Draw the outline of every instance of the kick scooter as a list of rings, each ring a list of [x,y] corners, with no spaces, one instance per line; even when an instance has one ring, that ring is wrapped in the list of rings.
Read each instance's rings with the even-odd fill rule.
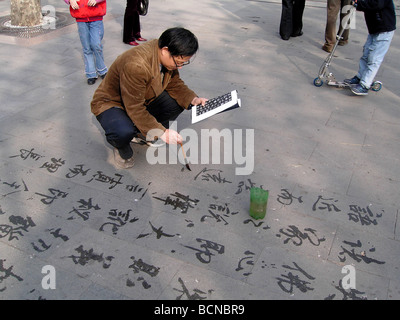
[[[326,85],[333,86],[341,88],[346,88],[346,87],[350,88],[351,85],[342,81],[337,81],[333,74],[329,71],[329,67],[332,61],[334,54],[339,42],[342,38],[343,33],[345,30],[345,28],[342,28],[341,32],[336,36],[337,40],[331,52],[320,67],[319,73],[317,78],[315,78],[313,82],[315,86],[319,87],[323,85],[325,79]],[[380,91],[382,87],[382,83],[379,81],[374,81],[371,86],[370,89],[374,91]],[[350,12],[347,16],[348,17],[345,25],[350,25],[350,18],[354,15],[356,8],[352,6]]]

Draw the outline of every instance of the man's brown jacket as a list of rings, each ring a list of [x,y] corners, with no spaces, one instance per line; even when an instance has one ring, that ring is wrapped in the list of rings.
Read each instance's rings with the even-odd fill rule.
[[[178,70],[170,71],[166,70],[163,75],[160,71],[160,63],[158,50],[158,40],[155,39],[127,51],[118,57],[111,66],[106,76],[95,92],[91,104],[91,111],[96,116],[113,107],[123,108],[127,113],[130,118],[145,137],[150,129],[157,129],[166,130],[162,124],[158,122],[146,109],[146,106],[156,99],[165,89],[172,98],[176,100],[181,107],[187,109],[192,101],[196,96],[194,92],[188,88],[180,78]],[[156,138],[148,136],[150,140]]]

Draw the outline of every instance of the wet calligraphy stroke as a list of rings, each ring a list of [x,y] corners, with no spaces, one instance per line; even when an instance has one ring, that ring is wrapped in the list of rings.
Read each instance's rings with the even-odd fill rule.
[[[132,211],[133,210],[129,209],[125,212],[115,209],[111,209],[109,212],[109,216],[106,218],[110,221],[103,224],[102,224],[99,230],[103,232],[106,226],[111,226],[111,230],[114,235],[116,235],[119,229],[124,226],[128,223],[133,223],[139,220],[139,218],[135,217],[131,218],[130,216]]]
[[[305,277],[309,280],[315,280],[315,278],[307,273],[306,271],[301,268],[293,261],[294,268],[288,265],[282,265],[283,268],[290,270],[287,274],[281,274],[281,277],[277,277],[278,285],[284,292],[292,294],[295,288],[299,289],[303,293],[314,290],[311,286],[311,282],[302,279],[301,276]]]
[[[212,251],[216,252],[218,254],[224,254],[225,250],[225,246],[209,240],[197,238],[196,241],[202,244],[200,246],[201,249],[192,247],[190,246],[184,246],[195,251],[197,251],[196,254],[197,259],[201,262],[205,264],[207,264],[211,262],[211,257],[215,255]]]
[[[35,160],[33,161],[38,161],[39,159],[44,157],[37,153],[34,153],[34,148],[33,148],[29,150],[27,149],[20,149],[20,154],[8,157],[11,158],[19,157],[25,160],[29,158]]]
[[[202,295],[206,295],[207,293],[201,290],[196,288],[192,290],[195,293],[191,294],[190,293],[184,281],[179,276],[178,281],[182,288],[183,289],[180,289],[174,288],[172,289],[178,292],[182,294],[181,295],[176,297],[176,300],[182,300],[183,295],[184,296],[189,300],[204,300],[208,298],[205,296],[200,296]],[[215,290],[211,289],[207,291],[209,292],[208,293],[211,293]]]
[[[72,255],[67,258],[71,258],[74,263],[83,266],[87,265],[90,261],[94,261],[100,263],[104,269],[108,269],[109,268],[111,264],[110,265],[111,261],[115,258],[113,256],[109,256],[103,257],[104,254],[102,252],[101,254],[95,253],[93,248],[86,250],[83,247],[83,245],[78,246],[80,247],[74,249],[81,255]]]
[[[284,244],[286,244],[290,241],[296,246],[300,246],[303,244],[303,240],[308,240],[311,244],[315,246],[319,246],[322,242],[326,241],[325,237],[319,238],[316,233],[316,230],[315,230],[311,228],[306,228],[303,230],[307,232],[304,232],[300,231],[298,227],[293,225],[290,225],[285,231],[282,227],[279,231],[281,233],[276,235],[277,237],[281,237],[281,235],[282,234],[283,235],[287,237],[284,241]]]
[[[136,259],[133,255],[131,258],[133,262],[128,268],[132,269],[134,274],[143,273],[146,275],[150,276],[152,278],[157,276],[160,270],[160,267],[157,267],[149,264],[145,262],[141,259]],[[144,289],[148,289],[152,286],[145,279],[144,277],[139,276],[136,281],[141,281]],[[127,279],[127,287],[131,287],[135,286],[135,284],[131,279]]]
[[[194,208],[194,206],[198,204],[199,200],[197,199],[191,199],[188,195],[184,195],[178,192],[176,192],[173,194],[168,195],[165,199],[159,197],[155,197],[155,195],[153,198],[161,201],[164,202],[164,205],[172,206],[175,211],[178,207],[181,211],[181,213],[185,214],[188,212],[189,208]]]
[[[79,205],[78,208],[75,207],[70,211],[68,213],[76,214],[77,216],[81,218],[85,221],[89,219],[90,215],[92,209],[96,210],[100,210],[101,209],[99,205],[98,204],[94,205],[93,205],[92,201],[92,197],[87,200],[81,199],[78,201]],[[71,216],[67,219],[70,220],[74,220],[76,216]]]
[[[12,277],[19,281],[19,282],[23,281],[23,278],[15,274],[12,270],[14,266],[11,266],[7,268],[5,265],[6,259],[0,259],[0,284],[4,283],[2,282],[11,277]],[[7,288],[6,286],[2,287],[4,288],[0,287],[0,292],[4,292]]]
[[[362,245],[361,241],[359,239],[357,242],[343,241],[344,244],[350,246],[352,250],[349,250],[343,246],[341,246],[342,250],[339,254],[338,257],[340,261],[341,262],[345,262],[347,258],[346,259],[346,255],[351,258],[357,262],[361,262],[362,261],[367,264],[373,263],[380,264],[385,264],[385,262],[374,259],[367,256],[367,252],[365,250],[361,250],[359,253],[355,253],[357,248],[361,249]],[[374,247],[373,247],[368,250],[370,252],[374,252],[376,251]]]
[[[214,169],[210,169],[204,168],[195,176],[194,180],[197,180],[198,177],[201,176],[201,180],[209,182],[210,181],[220,183],[232,183],[232,182],[221,176],[222,170]],[[210,173],[212,172],[216,172],[216,174],[214,173]]]
[[[19,240],[18,236],[24,236],[24,232],[28,232],[30,227],[35,227],[36,225],[30,217],[24,218],[20,216],[10,215],[9,220],[11,224],[4,224],[0,225],[0,238],[4,238],[8,236],[8,240],[10,241],[14,239],[15,239]]]

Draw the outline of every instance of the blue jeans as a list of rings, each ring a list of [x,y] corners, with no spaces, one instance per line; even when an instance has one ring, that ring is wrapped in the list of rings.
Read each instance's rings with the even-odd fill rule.
[[[84,61],[85,67],[85,71],[87,78],[97,78],[97,73],[101,76],[106,74],[108,70],[104,63],[103,52],[103,47],[101,43],[104,35],[104,27],[103,22],[101,19],[100,21],[86,22],[77,22],[78,27],[78,31],[83,50]]]
[[[357,76],[360,80],[360,83],[364,86],[369,89],[383,61],[384,57],[388,50],[394,34],[394,30],[390,32],[386,32],[374,34],[369,34],[363,48],[363,54],[360,59],[359,66],[359,70]]]
[[[137,136],[140,132],[127,114],[126,111],[118,107],[114,107],[103,112],[96,117],[104,130],[107,142],[111,144],[114,147],[118,149],[120,154],[123,159],[128,159],[133,156],[133,151],[130,146],[130,143],[133,137]],[[170,121],[174,121],[184,109],[178,105],[174,99],[170,97],[168,93],[165,91],[146,107],[147,111],[156,118],[156,120],[168,129]]]

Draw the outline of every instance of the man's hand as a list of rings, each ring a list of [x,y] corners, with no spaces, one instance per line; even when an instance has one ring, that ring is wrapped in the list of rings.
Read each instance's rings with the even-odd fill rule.
[[[89,0],[88,2],[88,6],[95,6],[97,4],[96,0]]]
[[[70,0],[70,7],[71,5],[72,9],[76,10],[79,9],[79,6],[77,2],[79,2],[79,0]]]
[[[183,141],[183,139],[181,135],[177,132],[171,129],[167,129],[164,133],[160,138],[161,139],[165,142],[169,144],[181,144]]]
[[[209,100],[205,98],[201,98],[197,97],[193,99],[191,103],[193,106],[200,105],[204,106],[206,102],[207,101]]]

